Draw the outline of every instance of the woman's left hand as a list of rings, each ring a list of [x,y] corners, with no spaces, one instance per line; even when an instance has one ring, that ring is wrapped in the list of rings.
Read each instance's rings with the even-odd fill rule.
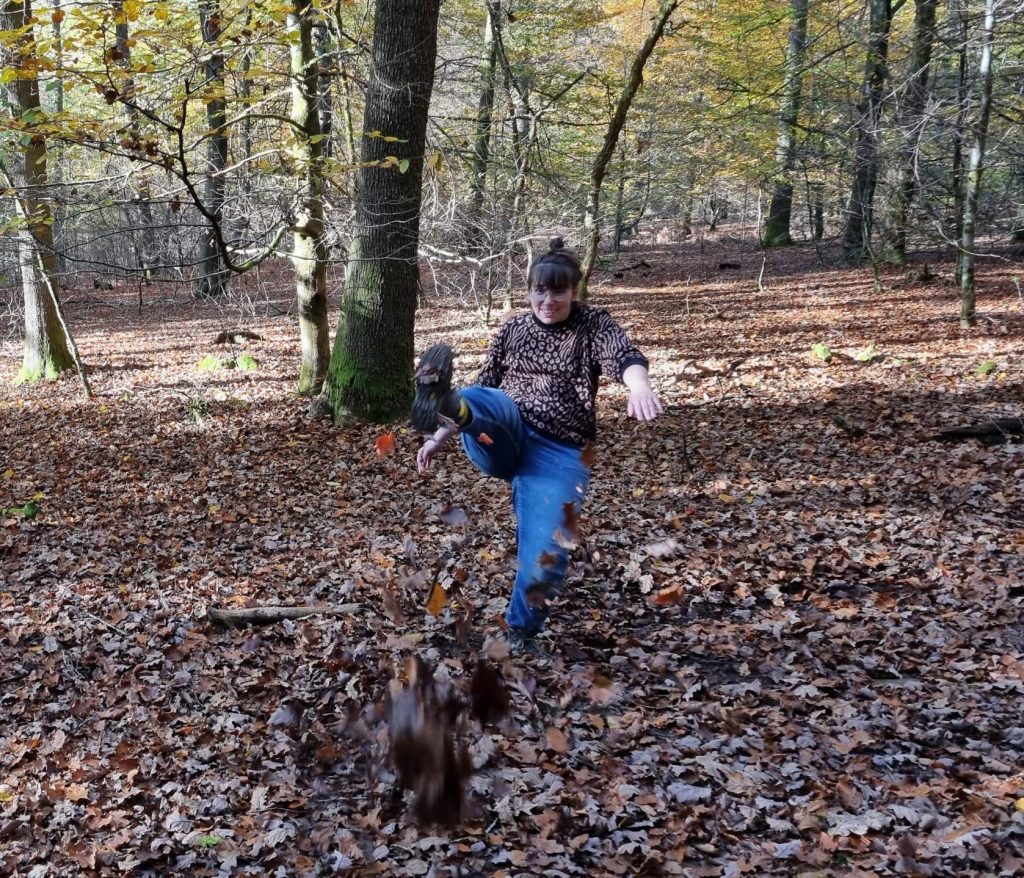
[[[628,415],[635,418],[639,421],[652,421],[659,415],[663,413],[663,408],[655,392],[649,387],[635,389],[630,394],[627,409]]]

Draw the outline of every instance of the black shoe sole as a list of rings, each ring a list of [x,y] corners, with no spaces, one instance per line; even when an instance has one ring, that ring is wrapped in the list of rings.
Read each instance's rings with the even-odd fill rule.
[[[424,353],[414,374],[415,394],[412,406],[411,423],[416,430],[423,433],[433,432],[438,425],[438,415],[451,390],[454,356],[451,347],[442,343],[434,345]]]

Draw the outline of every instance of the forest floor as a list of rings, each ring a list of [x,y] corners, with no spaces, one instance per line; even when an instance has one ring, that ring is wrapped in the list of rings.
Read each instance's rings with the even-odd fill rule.
[[[979,275],[979,327],[961,332],[951,264],[936,257],[881,272],[879,292],[868,269],[841,268],[806,246],[770,253],[759,292],[760,255],[748,242],[727,237],[630,251],[602,276],[591,301],[616,315],[647,354],[667,413],[651,425],[628,421],[620,385],[601,389],[597,457],[570,589],[553,608],[544,657],[505,655],[499,622],[515,570],[508,488],[479,476],[455,449],[422,478],[415,473],[416,438],[405,425],[337,427],[312,417],[296,395],[297,331],[285,269],[223,305],[192,302],[183,287],[68,290],[67,307],[96,397],[86,402],[73,375],[47,387],[11,387],[21,356],[15,340],[0,345],[0,870],[15,875],[810,876],[1010,876],[1024,871],[1024,443],[935,442],[940,428],[1024,413],[1024,301],[1013,281],[1024,273],[1019,261],[986,262]],[[466,700],[481,659],[497,671],[511,698],[508,714],[483,725],[467,709],[453,722],[471,765],[462,818],[452,827],[421,819],[388,762],[388,685],[412,655],[433,668],[438,696]],[[417,350],[444,338],[458,349],[457,379],[471,381],[492,331],[472,308],[435,298],[418,315]],[[208,609],[276,605],[344,606],[342,611],[254,629],[212,625]],[[199,371],[201,359],[251,353],[259,368]],[[217,347],[216,333],[242,325],[263,339]],[[376,440],[392,429],[397,449],[381,458]],[[816,344],[832,349],[830,363],[811,353]]]

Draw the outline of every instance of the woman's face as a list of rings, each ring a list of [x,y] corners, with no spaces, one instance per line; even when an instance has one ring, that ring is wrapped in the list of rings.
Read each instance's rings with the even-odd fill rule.
[[[546,286],[540,285],[531,289],[529,293],[530,306],[536,318],[545,325],[559,324],[568,318],[577,293],[573,287],[567,287],[560,289],[552,289]]]

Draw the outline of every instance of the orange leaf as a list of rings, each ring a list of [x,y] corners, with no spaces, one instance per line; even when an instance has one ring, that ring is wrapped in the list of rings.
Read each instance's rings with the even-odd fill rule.
[[[448,601],[448,596],[443,586],[439,583],[435,582],[432,586],[427,601],[426,610],[435,618],[439,616]]]
[[[393,453],[396,447],[396,442],[394,432],[387,432],[376,439],[374,445],[377,456],[382,459]]]
[[[563,754],[569,751],[569,742],[567,737],[564,732],[554,727],[549,727],[546,731],[546,736],[548,747],[558,753]]]
[[[581,461],[585,467],[591,468],[596,460],[596,448],[593,443],[589,443],[583,450],[581,453]]]
[[[654,597],[653,602],[656,606],[663,607],[672,606],[679,603],[683,598],[684,594],[682,585],[672,585],[657,592]]]
[[[490,446],[494,444],[494,441],[488,434],[481,432],[478,437],[478,441],[483,445]]]

